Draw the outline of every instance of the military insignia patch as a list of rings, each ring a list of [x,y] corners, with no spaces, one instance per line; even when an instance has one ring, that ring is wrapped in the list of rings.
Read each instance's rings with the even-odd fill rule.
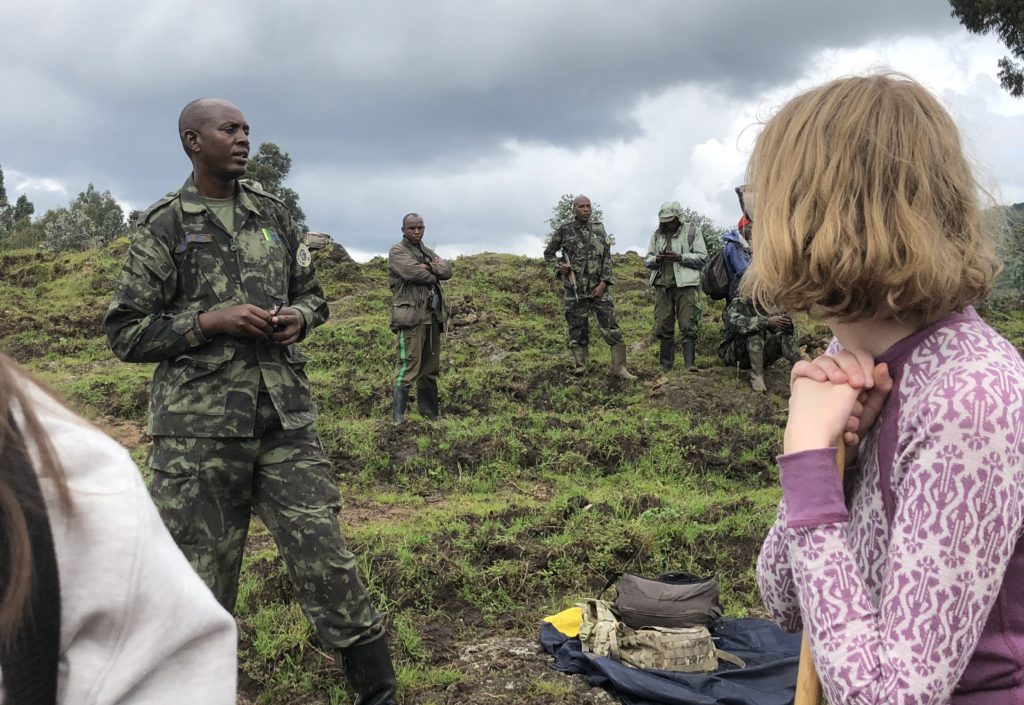
[[[307,246],[303,243],[299,245],[296,254],[296,262],[302,267],[308,267],[312,262],[311,254]]]

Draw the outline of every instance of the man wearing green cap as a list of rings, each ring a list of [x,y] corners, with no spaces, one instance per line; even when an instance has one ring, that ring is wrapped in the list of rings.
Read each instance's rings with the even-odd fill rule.
[[[674,334],[677,321],[681,333],[684,361],[688,370],[695,371],[695,350],[697,331],[697,291],[701,271],[708,259],[706,245],[699,228],[692,222],[684,222],[685,214],[680,204],[674,201],[661,204],[658,215],[660,226],[652,233],[644,265],[651,270],[650,283],[655,292],[655,315],[656,335],[660,341],[660,367],[667,371],[673,367],[675,352]]]

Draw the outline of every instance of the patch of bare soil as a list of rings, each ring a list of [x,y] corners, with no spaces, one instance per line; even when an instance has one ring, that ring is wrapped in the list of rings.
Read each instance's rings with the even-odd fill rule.
[[[449,666],[466,675],[465,681],[439,689],[427,689],[413,693],[402,701],[407,705],[418,705],[429,702],[450,705],[490,705],[494,703],[513,703],[517,705],[547,705],[551,703],[562,703],[574,705],[610,705],[620,702],[602,690],[590,687],[582,677],[563,674],[553,669],[552,660],[541,648],[536,639],[504,636],[492,637],[463,643]]]
[[[688,412],[693,418],[718,418],[736,413],[758,423],[785,423],[785,401],[789,395],[789,384],[790,364],[781,360],[764,372],[768,393],[755,393],[749,386],[748,371],[718,367],[701,369],[696,372],[675,369],[655,382],[652,397],[657,404]]]
[[[131,450],[150,443],[152,439],[147,433],[147,427],[145,423],[139,423],[125,420],[105,419],[102,425],[103,430],[122,445]]]
[[[422,506],[383,504],[367,500],[344,499],[341,516],[343,523],[347,526],[359,526],[372,521],[376,522],[383,521],[390,523],[400,523],[423,510]],[[441,497],[425,497],[427,506],[434,506],[441,505],[445,500]]]

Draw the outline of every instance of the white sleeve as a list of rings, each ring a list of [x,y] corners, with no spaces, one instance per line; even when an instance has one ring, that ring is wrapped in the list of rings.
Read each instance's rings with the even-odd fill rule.
[[[192,705],[233,705],[236,701],[237,657],[237,629],[234,620],[220,605],[189,564],[164,526],[134,466],[135,475],[132,490],[138,496],[138,531],[133,552],[123,558],[132,565],[127,571],[128,582],[119,614],[110,615],[117,625],[111,635],[115,639],[104,672],[97,674],[95,697],[88,702],[98,705],[151,705],[176,702]]]

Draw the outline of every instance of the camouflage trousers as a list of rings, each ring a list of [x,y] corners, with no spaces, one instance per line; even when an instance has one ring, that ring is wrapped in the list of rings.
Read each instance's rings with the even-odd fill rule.
[[[180,549],[219,601],[230,612],[234,611],[241,565],[251,513],[255,512],[268,528],[285,563],[298,600],[327,650],[342,649],[355,643],[372,641],[383,633],[382,618],[375,609],[358,574],[355,555],[348,551],[338,519],[342,500],[329,463],[313,427],[284,431],[269,396],[261,391],[254,438],[204,438],[157,436],[148,462],[153,471],[151,493],[164,522]]]
[[[676,323],[683,340],[697,340],[697,323],[699,312],[697,304],[697,287],[654,286],[655,302],[654,313],[657,339],[668,341],[674,341]]]
[[[602,299],[596,301],[590,298],[583,298],[579,301],[566,301],[565,317],[568,323],[569,339],[570,346],[588,346],[590,341],[589,330],[589,316],[591,312],[595,315],[603,338],[608,345],[613,346],[622,344],[624,340],[615,315],[614,306],[607,293]]]
[[[434,322],[429,324],[422,324],[410,329],[401,329],[397,330],[398,344],[398,356],[394,386],[411,386],[414,382],[419,386],[426,384],[436,388],[440,366],[441,324]]]
[[[802,358],[792,330],[785,331],[766,331],[756,332],[746,336],[733,336],[725,338],[719,345],[718,354],[724,365],[744,369],[750,369],[750,352],[763,351],[763,358],[765,369],[779,359],[784,358],[794,362]]]

